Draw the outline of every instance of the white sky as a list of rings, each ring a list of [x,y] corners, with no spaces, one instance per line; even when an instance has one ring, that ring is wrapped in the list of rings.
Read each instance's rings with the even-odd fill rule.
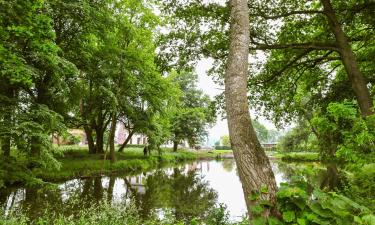
[[[214,83],[212,77],[207,75],[207,70],[209,70],[213,63],[212,59],[203,59],[198,62],[195,69],[198,75],[198,87],[205,93],[211,97],[212,99],[223,91],[224,87]],[[216,124],[209,130],[209,137],[208,144],[213,145],[217,141],[224,135],[228,135],[228,128],[226,119],[222,120],[220,114],[217,118]],[[272,122],[267,120],[263,117],[259,116],[258,119],[267,129],[276,129]],[[255,112],[251,110],[251,115],[254,119]]]

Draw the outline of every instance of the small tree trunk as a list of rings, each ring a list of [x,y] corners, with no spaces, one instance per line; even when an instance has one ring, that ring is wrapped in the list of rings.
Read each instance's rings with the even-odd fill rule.
[[[247,0],[230,0],[231,16],[230,26],[231,26],[230,46],[225,77],[225,96],[227,117],[231,144],[233,151],[244,193],[249,215],[251,206],[259,203],[259,200],[266,200],[272,205],[271,210],[266,210],[263,215],[267,217],[270,213],[277,214],[276,207],[276,194],[277,188],[273,172],[269,161],[257,138],[256,134],[252,125],[249,110],[247,95],[247,84],[249,45],[249,39],[250,35],[249,28],[249,13],[247,4]],[[249,197],[255,193],[260,193],[259,199],[252,201]],[[267,188],[267,192],[261,192],[263,188]]]
[[[335,36],[338,46],[340,50],[339,52],[341,56],[344,66],[349,78],[352,88],[354,92],[360,108],[362,115],[365,117],[373,114],[373,103],[364,77],[359,69],[357,60],[351,47],[347,37],[343,30],[341,25],[337,18],[332,6],[330,0],[321,0],[324,8],[325,14],[327,16],[330,28],[331,28]]]
[[[176,152],[177,152],[178,146],[178,142],[177,141],[173,141],[173,151]]]
[[[124,149],[127,145],[135,132],[133,129],[129,134],[125,141],[124,142],[119,149],[118,152],[123,152]]]
[[[111,163],[114,163],[116,161],[115,150],[115,145],[114,143],[115,135],[117,120],[116,115],[114,112],[111,116],[111,124],[109,138],[110,155],[110,159]]]

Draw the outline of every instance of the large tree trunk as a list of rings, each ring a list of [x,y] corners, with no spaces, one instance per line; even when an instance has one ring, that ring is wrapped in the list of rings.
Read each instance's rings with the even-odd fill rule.
[[[231,28],[229,53],[225,78],[225,94],[226,108],[231,145],[233,150],[248,209],[249,213],[252,205],[259,203],[260,199],[269,201],[272,206],[270,211],[265,212],[263,216],[268,216],[270,212],[276,214],[276,194],[277,188],[273,172],[269,161],[258,140],[251,122],[248,103],[247,94],[248,54],[249,56],[249,14],[246,0],[230,0],[231,15],[231,20],[230,24]],[[252,201],[249,197],[255,192],[260,192],[260,198]],[[262,187],[268,187],[268,192],[261,192]]]
[[[95,154],[96,152],[96,148],[94,143],[93,134],[92,128],[88,125],[86,125],[85,124],[84,129],[86,136],[86,138],[88,143],[89,153],[91,154]]]
[[[114,143],[117,120],[116,115],[114,112],[111,116],[111,124],[109,138],[110,155],[110,159],[111,163],[114,163],[116,161],[115,150],[115,143]]]
[[[343,30],[341,25],[337,18],[332,6],[330,0],[321,0],[324,8],[325,15],[327,16],[330,28],[331,28],[335,36],[340,51],[341,58],[355,94],[362,114],[365,117],[373,114],[373,103],[365,80],[362,74],[359,69],[357,61],[353,51],[346,35]]]
[[[95,142],[94,144],[93,133],[93,121],[89,121],[87,117],[87,110],[84,106],[83,99],[81,99],[80,102],[80,112],[84,122],[84,126],[83,126],[85,133],[88,145],[89,150],[89,154],[94,154],[96,153]]]
[[[127,145],[135,132],[133,129],[129,134],[125,141],[124,142],[119,149],[118,152],[123,152],[124,149]]]
[[[96,137],[96,153],[104,153],[104,131],[101,126],[97,126],[95,127]]]

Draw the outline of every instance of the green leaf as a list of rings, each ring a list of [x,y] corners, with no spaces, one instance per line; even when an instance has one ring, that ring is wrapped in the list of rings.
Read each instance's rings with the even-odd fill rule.
[[[250,224],[255,225],[266,225],[267,223],[266,219],[262,217],[259,217],[252,219]]]
[[[269,217],[268,220],[268,224],[271,225],[281,225],[282,224],[281,221],[280,222],[277,218]]]
[[[306,219],[301,218],[297,218],[297,223],[300,225],[306,225],[307,223]]]
[[[255,215],[257,215],[261,214],[264,210],[264,208],[260,205],[255,205],[250,208],[250,212]]]
[[[266,186],[262,186],[260,190],[261,193],[266,194],[268,193],[268,187]]]
[[[375,225],[375,215],[371,214],[370,215],[366,215],[362,217],[362,220],[363,224],[368,225]]]
[[[283,212],[283,220],[286,222],[293,222],[295,219],[295,212],[293,211],[285,211],[287,212]]]

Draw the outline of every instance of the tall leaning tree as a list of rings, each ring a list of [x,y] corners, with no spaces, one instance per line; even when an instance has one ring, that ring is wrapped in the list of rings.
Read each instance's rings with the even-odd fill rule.
[[[273,206],[266,211],[264,215],[276,214],[276,194],[277,188],[273,172],[269,161],[257,138],[256,133],[252,125],[249,110],[247,94],[247,82],[250,34],[249,27],[249,12],[247,4],[247,0],[230,0],[230,39],[229,54],[227,60],[227,66],[225,74],[225,96],[227,116],[231,144],[238,169],[239,176],[241,181],[249,213],[250,215],[250,208],[255,204],[259,203],[259,200],[267,200]],[[250,198],[256,193],[260,193],[259,198]],[[268,191],[260,191],[265,189],[266,187]]]

